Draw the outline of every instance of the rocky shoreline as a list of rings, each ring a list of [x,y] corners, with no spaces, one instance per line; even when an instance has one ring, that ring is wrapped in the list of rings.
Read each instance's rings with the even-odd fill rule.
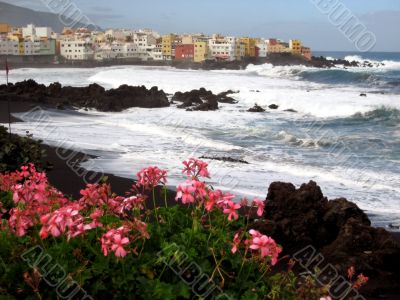
[[[13,84],[5,85],[0,85],[0,101],[26,102],[39,104],[58,109],[73,109],[77,108],[90,109],[94,109],[105,112],[119,112],[132,107],[151,108],[156,108],[167,107],[176,102],[182,103],[176,107],[190,111],[201,111],[216,110],[219,108],[218,103],[225,103],[234,104],[238,101],[228,95],[236,93],[235,91],[227,91],[216,95],[206,89],[202,88],[188,92],[177,92],[173,95],[169,95],[155,87],[148,89],[144,86],[134,86],[122,85],[115,89],[111,89],[107,90],[103,87],[95,83],[91,84],[86,87],[80,87],[62,86],[58,81],[47,86],[38,83],[33,80],[27,80]]]
[[[142,61],[135,59],[117,59],[105,61],[69,61],[59,57],[56,60],[55,57],[49,58],[48,61],[36,61],[35,59],[19,60],[13,60],[12,57],[8,59],[11,68],[15,69],[18,68],[89,68],[132,65],[133,66],[173,67],[179,69],[223,70],[221,69],[236,70],[246,69],[249,64],[259,65],[268,63],[277,66],[305,66],[319,68],[329,68],[341,66],[346,68],[353,67],[376,67],[385,65],[381,63],[375,63],[368,61],[361,62],[355,61],[349,61],[342,59],[329,60],[323,56],[317,57],[313,57],[309,62],[302,57],[284,53],[282,54],[271,54],[266,58],[245,58],[240,61],[220,61],[208,60],[201,63],[196,63],[188,61]]]
[[[253,228],[271,236],[282,245],[286,245],[285,252],[292,256],[295,252],[300,257],[312,258],[312,262],[305,271],[314,272],[314,268],[329,270],[332,265],[332,270],[345,277],[346,271],[350,266],[354,266],[357,270],[371,279],[361,293],[371,299],[375,297],[382,299],[398,299],[389,297],[391,294],[400,296],[400,246],[399,239],[384,229],[372,227],[368,216],[355,204],[343,198],[328,200],[323,194],[320,188],[315,182],[311,181],[297,189],[292,183],[275,182],[270,185],[265,203],[265,221],[259,222],[255,221],[252,225]],[[309,251],[308,246],[312,246],[313,251]]]

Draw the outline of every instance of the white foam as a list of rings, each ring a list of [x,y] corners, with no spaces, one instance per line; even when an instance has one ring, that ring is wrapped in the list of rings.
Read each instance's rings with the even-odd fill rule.
[[[102,156],[95,161],[96,166],[115,174],[130,177],[139,169],[148,165],[158,165],[170,171],[170,181],[171,185],[181,182],[180,162],[188,156],[215,155],[238,155],[251,164],[240,164],[212,162],[213,185],[239,193],[265,197],[267,186],[273,181],[288,181],[298,185],[311,179],[317,181],[329,197],[347,197],[371,212],[400,214],[398,181],[400,176],[385,170],[379,173],[368,170],[362,175],[374,183],[372,187],[364,181],[355,182],[353,174],[358,170],[338,166],[326,167],[323,154],[315,139],[300,135],[294,130],[280,127],[289,121],[296,126],[296,121],[320,121],[325,118],[349,117],[358,112],[364,113],[382,106],[400,109],[400,102],[394,100],[393,95],[370,94],[366,97],[359,97],[359,88],[312,83],[298,80],[297,73],[315,69],[303,67],[274,67],[268,65],[250,66],[245,70],[204,71],[198,70],[178,70],[166,67],[154,68],[129,66],[91,69],[54,69],[42,70],[30,69],[14,73],[15,78],[32,78],[42,83],[59,81],[63,84],[80,85],[96,82],[108,88],[116,87],[122,84],[156,86],[170,93],[206,87],[216,93],[228,90],[239,90],[238,94],[231,95],[240,102],[234,105],[220,103],[221,109],[215,112],[188,112],[172,107],[157,109],[133,108],[120,113],[109,113],[81,110],[81,114],[72,115],[61,112],[49,112],[51,119],[47,124],[37,124],[30,114],[24,116],[26,123],[13,123],[13,130],[23,136],[28,129],[36,137],[56,146],[60,144],[60,140],[65,139],[65,146]],[[257,114],[247,113],[247,109],[253,106],[255,102],[265,107],[273,103],[279,105],[279,110]],[[283,112],[286,109],[296,109],[299,113]],[[308,156],[321,160],[320,164],[314,162]],[[252,137],[253,145],[246,142]]]

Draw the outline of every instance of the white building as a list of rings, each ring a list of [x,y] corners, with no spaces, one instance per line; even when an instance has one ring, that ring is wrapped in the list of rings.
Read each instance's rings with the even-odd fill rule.
[[[123,42],[126,41],[126,33],[124,30],[116,29],[110,29],[106,31],[105,30],[105,35],[108,40],[111,41],[119,41]]]
[[[22,34],[24,39],[29,39],[33,40],[38,39],[45,38],[50,39],[54,33],[53,32],[52,28],[48,27],[37,27],[33,24],[28,24],[27,26],[22,28]]]
[[[40,51],[41,45],[40,40],[30,41],[32,40],[27,40],[23,42],[24,50],[24,55],[40,55]]]
[[[226,37],[224,38],[219,36],[215,36],[209,40],[209,48],[211,57],[217,60],[231,61],[238,60],[245,56],[245,47],[237,38],[233,37]]]
[[[111,45],[108,45],[107,44],[100,46],[95,52],[95,60],[99,60],[100,61],[114,59],[116,58],[116,53],[112,51],[112,49]]]
[[[262,43],[255,44],[258,49],[258,57],[264,58],[267,57],[268,51],[268,46],[266,42]]]
[[[162,50],[162,44],[156,44],[154,48],[149,52],[150,58],[151,59],[155,61],[160,61],[164,60]]]
[[[1,41],[0,39],[0,55],[19,55],[19,42],[17,41],[10,40],[6,39],[2,39]]]
[[[122,49],[124,59],[125,58],[138,58],[138,48],[136,44],[134,43],[125,43]]]
[[[95,45],[89,40],[70,40],[66,39],[68,40],[63,40],[61,41],[60,50],[61,55],[67,59],[72,60],[89,60],[94,59],[94,55],[95,51],[94,52]]]

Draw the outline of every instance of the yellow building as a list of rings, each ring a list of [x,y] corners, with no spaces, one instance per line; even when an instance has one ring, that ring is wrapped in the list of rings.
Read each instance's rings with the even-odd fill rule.
[[[245,48],[245,56],[248,57],[256,57],[256,49],[257,39],[245,37],[244,38],[240,38],[240,43],[244,44]]]
[[[169,60],[172,59],[173,55],[173,45],[175,41],[176,37],[174,34],[170,34],[162,36],[162,54],[164,58],[165,59]]]
[[[11,25],[7,23],[0,23],[0,33],[2,34],[6,34],[10,32],[11,30]]]
[[[207,42],[203,41],[198,41],[194,43],[194,62],[202,62],[206,60],[207,59],[209,55],[208,46]]]
[[[291,51],[292,54],[297,55],[301,55],[302,51],[302,42],[299,40],[290,40],[289,43],[289,47]]]
[[[182,38],[182,44],[194,44],[194,39],[192,35],[184,35],[180,38]]]
[[[19,39],[19,55],[24,55],[25,53],[25,43],[24,39]]]
[[[278,44],[272,44],[268,45],[268,52],[269,54],[280,53],[291,53],[291,49],[284,44],[280,43],[276,43]]]

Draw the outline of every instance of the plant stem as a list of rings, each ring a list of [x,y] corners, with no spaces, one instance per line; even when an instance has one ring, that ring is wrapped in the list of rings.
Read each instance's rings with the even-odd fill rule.
[[[239,269],[238,277],[239,277],[242,271],[245,261],[245,260],[247,253],[247,249],[246,249],[244,254],[240,270]]]
[[[154,209],[157,225],[159,221],[158,218],[156,203],[155,198],[155,188],[153,188],[152,193],[153,202],[154,208],[152,209]]]

